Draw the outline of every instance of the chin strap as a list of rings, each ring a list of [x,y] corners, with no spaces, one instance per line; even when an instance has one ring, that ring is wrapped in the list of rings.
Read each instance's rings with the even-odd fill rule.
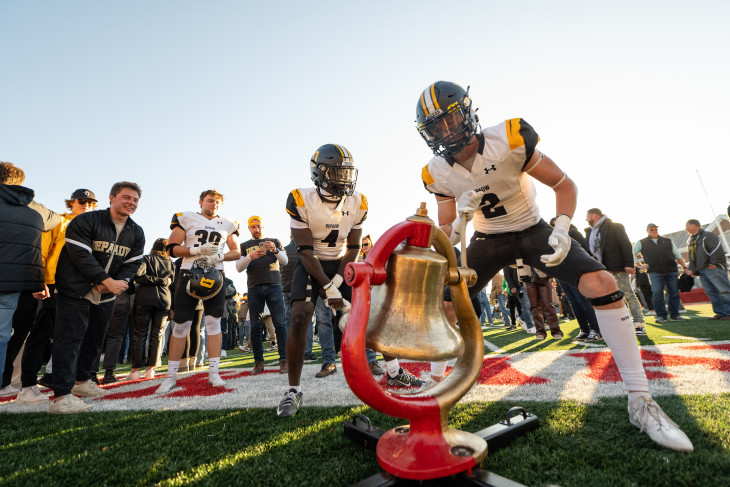
[[[336,213],[341,211],[343,205],[346,197],[333,195],[321,188],[317,186],[317,191],[321,198],[323,198],[326,202],[337,203],[336,207],[332,211]]]

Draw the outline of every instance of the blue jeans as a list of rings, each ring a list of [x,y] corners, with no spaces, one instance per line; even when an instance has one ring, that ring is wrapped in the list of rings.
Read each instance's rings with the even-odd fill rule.
[[[331,308],[327,307],[322,298],[317,298],[317,302],[315,308],[315,314],[317,322],[319,340],[322,353],[322,357],[323,363],[335,364],[335,349],[333,323],[334,318]],[[376,353],[372,350],[366,348],[366,355],[368,362],[372,362],[376,360]],[[309,337],[308,339],[308,349],[311,353],[311,347],[309,347]],[[310,328],[312,324],[310,320]],[[307,336],[311,337],[311,334]]]
[[[264,362],[263,354],[262,333],[263,316],[264,306],[268,305],[275,330],[279,356],[280,360],[286,360],[286,341],[287,331],[285,325],[285,307],[283,297],[282,288],[280,284],[259,284],[248,289],[249,315],[250,313],[252,345],[255,361]]]
[[[656,313],[657,318],[667,318],[667,307],[665,306],[664,289],[666,286],[668,297],[669,317],[679,317],[679,303],[680,299],[678,285],[678,272],[660,273],[648,272],[651,285],[652,297],[652,304]]]
[[[310,320],[307,330],[306,345],[305,350],[305,354],[310,354],[312,353],[313,343],[313,337],[314,321]]]
[[[511,323],[507,306],[507,297],[501,293],[497,295],[501,316],[506,326],[511,326]]]
[[[333,316],[331,308],[326,306],[323,299],[319,296],[315,308],[315,314],[317,322],[319,342],[321,347],[323,363],[335,364],[335,352],[333,326]]]
[[[207,334],[205,326],[205,321],[204,317],[200,321],[199,326],[200,334],[200,338],[197,355],[196,356],[196,363],[202,366],[207,358]],[[193,326],[197,325],[196,324],[195,320],[193,320]]]
[[[533,327],[534,325],[530,310],[531,306],[529,299],[526,292],[523,292],[521,299],[520,297],[522,308],[522,312],[520,316],[526,323],[528,327]]]
[[[600,332],[594,308],[585,296],[580,293],[578,289],[560,280],[560,285],[568,299],[570,303],[581,331],[587,334],[592,330]]]
[[[290,325],[292,312],[291,307],[291,293],[287,292],[282,293],[284,302],[285,310],[285,327],[288,332],[288,330]],[[309,336],[311,337],[311,332]],[[311,352],[311,347],[310,350]]]
[[[481,309],[480,322],[485,324],[485,318],[487,319],[490,325],[494,325],[492,313],[491,305],[487,296],[483,289],[478,295],[479,303],[480,301]]]
[[[727,271],[719,268],[713,269],[704,269],[699,271],[699,273],[702,285],[711,302],[713,310],[717,315],[722,317],[726,316],[730,316],[730,282]]]
[[[17,307],[20,294],[20,292],[2,292],[0,295],[0,378],[3,374],[6,357],[7,345],[10,339],[12,332],[12,326],[13,316]]]

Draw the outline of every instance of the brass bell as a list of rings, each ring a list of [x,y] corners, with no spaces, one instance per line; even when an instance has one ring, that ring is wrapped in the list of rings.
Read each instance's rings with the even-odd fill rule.
[[[428,248],[407,245],[401,250],[395,251],[389,259],[386,268],[387,275],[386,282],[371,289],[371,304],[366,336],[367,347],[386,355],[413,360],[444,361],[459,357],[464,352],[464,343],[460,333],[451,325],[445,314],[443,292],[447,279],[448,261],[440,254]]]

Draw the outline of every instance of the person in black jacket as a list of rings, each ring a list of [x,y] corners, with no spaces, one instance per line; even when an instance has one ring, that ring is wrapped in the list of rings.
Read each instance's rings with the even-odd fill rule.
[[[652,306],[656,314],[656,322],[660,323],[668,321],[686,321],[687,319],[679,315],[680,307],[680,298],[678,284],[678,263],[685,269],[689,268],[671,239],[659,235],[658,226],[651,222],[646,229],[648,236],[636,242],[633,247],[633,252],[637,259],[644,262],[638,262],[636,267],[647,271],[650,278]],[[667,292],[668,302],[665,303],[664,292],[665,288]]]
[[[170,287],[174,279],[174,267],[166,251],[168,240],[164,238],[158,238],[154,243],[150,254],[145,256],[134,280],[137,287],[134,306],[134,318],[132,352],[132,370],[126,380],[137,380],[141,378],[139,371],[143,364],[147,339],[149,333],[149,348],[147,354],[145,379],[154,378],[154,370],[159,354],[162,328],[169,315],[172,299]]]
[[[606,267],[616,280],[619,290],[624,293],[624,299],[631,314],[636,335],[647,335],[644,326],[644,318],[640,304],[631,286],[629,274],[635,274],[634,260],[631,243],[623,225],[612,221],[597,208],[593,208],[587,211],[586,220],[591,227],[585,230],[591,254]]]
[[[114,184],[110,192],[110,208],[78,215],[69,225],[66,232],[66,244],[61,252],[56,273],[57,295],[57,323],[54,331],[53,360],[54,401],[48,411],[55,413],[73,413],[85,411],[92,407],[73,396],[92,397],[103,396],[106,392],[90,380],[93,364],[100,353],[104,337],[114,306],[115,296],[126,291],[142,260],[145,241],[143,230],[130,217],[137,208],[141,192],[137,184],[125,181]]]
[[[13,316],[17,307],[21,292],[32,292],[37,299],[48,297],[45,291],[41,244],[41,234],[56,227],[60,222],[60,216],[34,201],[34,191],[21,185],[25,179],[25,174],[21,169],[8,162],[0,162],[0,378],[3,374],[6,356],[7,345],[11,335]]]

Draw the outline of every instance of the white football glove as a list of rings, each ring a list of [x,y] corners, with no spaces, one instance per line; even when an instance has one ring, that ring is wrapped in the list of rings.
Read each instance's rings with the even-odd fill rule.
[[[210,266],[215,266],[220,263],[224,261],[224,256],[223,254],[215,253],[217,254],[203,256],[209,267]]]
[[[323,288],[325,292],[326,298],[327,300],[332,299],[339,299],[343,298],[338,288],[337,284],[332,281],[329,286],[325,289]]]
[[[211,243],[207,243],[203,245],[196,247],[190,247],[190,256],[209,256],[214,255],[218,253],[218,245]]]
[[[341,331],[344,332],[346,324],[349,319],[351,308],[351,303],[343,298],[343,308],[341,308],[343,312],[338,325]]]
[[[547,267],[556,266],[563,262],[569,251],[571,246],[571,239],[568,233],[570,228],[571,220],[567,215],[559,215],[556,219],[554,228],[548,240],[548,244],[556,251],[552,254],[542,255],[540,259]]]
[[[463,215],[467,223],[473,219],[474,213],[478,208],[481,202],[482,194],[472,190],[464,193],[459,197],[457,204],[457,211],[459,215]]]
[[[461,235],[463,235],[466,230],[466,222],[465,217],[460,215],[451,223],[452,231],[449,237],[450,240],[453,245],[457,245],[461,240]]]

